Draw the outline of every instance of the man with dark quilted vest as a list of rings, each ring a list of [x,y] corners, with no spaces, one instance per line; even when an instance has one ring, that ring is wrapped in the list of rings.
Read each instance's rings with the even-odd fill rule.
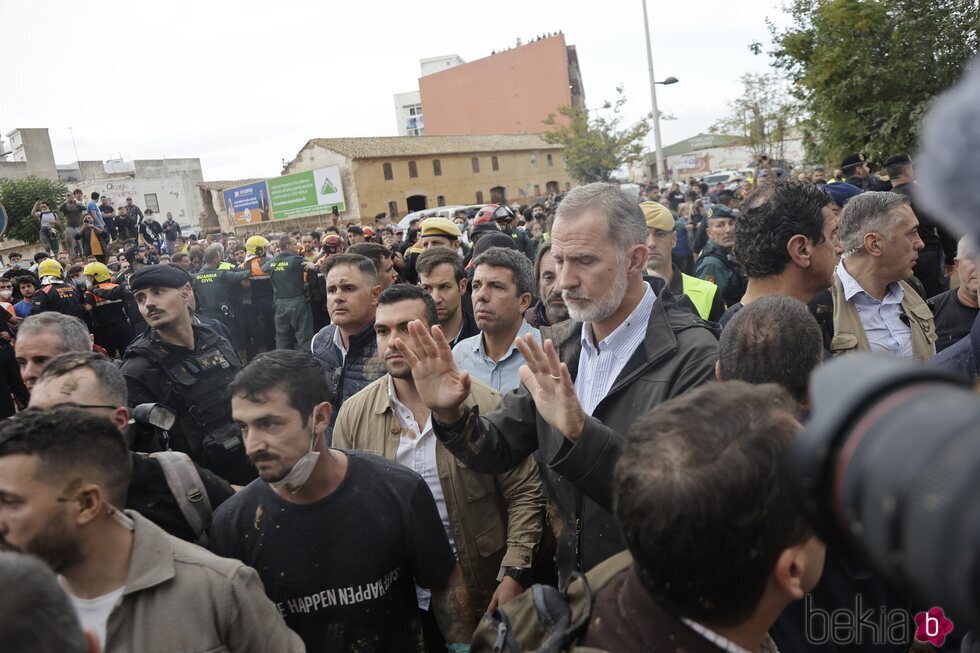
[[[331,323],[319,331],[313,338],[311,351],[323,369],[332,397],[334,409],[327,438],[331,443],[333,425],[341,406],[346,399],[388,372],[378,357],[374,323],[378,298],[381,292],[376,265],[371,259],[357,254],[339,254],[323,260],[322,269],[326,281],[327,309]]]

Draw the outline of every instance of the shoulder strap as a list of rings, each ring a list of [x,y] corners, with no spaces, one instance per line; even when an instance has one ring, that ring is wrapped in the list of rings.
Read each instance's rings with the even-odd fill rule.
[[[182,514],[194,532],[197,543],[201,543],[206,529],[210,522],[212,507],[202,480],[196,468],[187,455],[176,451],[165,451],[150,454],[150,458],[157,460],[160,464],[170,490],[175,499]]]

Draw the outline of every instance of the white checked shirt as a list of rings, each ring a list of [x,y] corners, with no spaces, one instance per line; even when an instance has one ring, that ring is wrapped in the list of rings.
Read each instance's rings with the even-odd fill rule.
[[[651,311],[657,298],[651,287],[647,285],[646,290],[640,302],[630,315],[610,334],[598,343],[598,348],[593,343],[593,332],[591,323],[585,323],[582,328],[581,341],[582,347],[575,384],[576,394],[584,412],[591,416],[596,407],[607,394],[634,352],[645,338]]]

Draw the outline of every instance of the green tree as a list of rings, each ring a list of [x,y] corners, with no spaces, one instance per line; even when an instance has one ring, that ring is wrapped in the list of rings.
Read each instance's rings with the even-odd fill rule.
[[[21,179],[0,178],[0,201],[6,210],[10,222],[3,237],[19,240],[29,244],[38,243],[40,239],[40,227],[39,220],[30,214],[38,197],[47,203],[55,213],[68,193],[68,189],[63,182],[35,176]]]
[[[797,123],[793,102],[784,82],[776,74],[744,74],[741,79],[743,86],[743,94],[733,102],[729,102],[729,114],[715,123],[709,130],[715,133],[728,134],[740,137],[744,145],[750,148],[755,157],[766,155],[773,159],[784,160],[784,142],[796,131]]]
[[[642,158],[643,140],[650,130],[649,116],[628,127],[621,127],[621,109],[626,102],[622,87],[617,87],[617,100],[613,103],[606,102],[602,109],[609,110],[611,115],[605,116],[597,114],[595,118],[589,118],[589,111],[583,107],[561,106],[557,113],[568,120],[560,122],[555,114],[551,114],[542,122],[553,129],[541,135],[546,143],[564,145],[563,157],[568,174],[579,183],[584,184],[599,181],[609,181],[613,173],[624,164]]]
[[[921,119],[934,97],[958,79],[968,61],[977,50],[980,7],[976,0],[791,0],[786,7],[793,25],[781,31],[769,23],[774,42],[773,65],[785,71],[792,85],[791,91],[804,110],[804,138],[810,157],[818,160],[835,163],[848,153],[863,151],[878,163],[891,154],[916,148]]]

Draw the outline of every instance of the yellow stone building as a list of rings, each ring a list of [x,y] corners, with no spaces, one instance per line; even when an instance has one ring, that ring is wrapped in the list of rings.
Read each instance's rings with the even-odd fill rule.
[[[560,145],[549,145],[536,135],[469,135],[460,136],[383,137],[322,139],[311,139],[282,171],[284,175],[334,166],[339,167],[347,210],[341,214],[341,222],[372,224],[374,216],[383,212],[396,219],[412,211],[447,205],[469,205],[487,203],[530,204],[538,198],[570,189],[572,182],[565,169]],[[221,190],[255,180],[199,183],[208,215],[224,230],[233,230],[225,211]],[[328,221],[324,215],[304,218],[272,221],[267,226],[283,231],[312,229]]]

